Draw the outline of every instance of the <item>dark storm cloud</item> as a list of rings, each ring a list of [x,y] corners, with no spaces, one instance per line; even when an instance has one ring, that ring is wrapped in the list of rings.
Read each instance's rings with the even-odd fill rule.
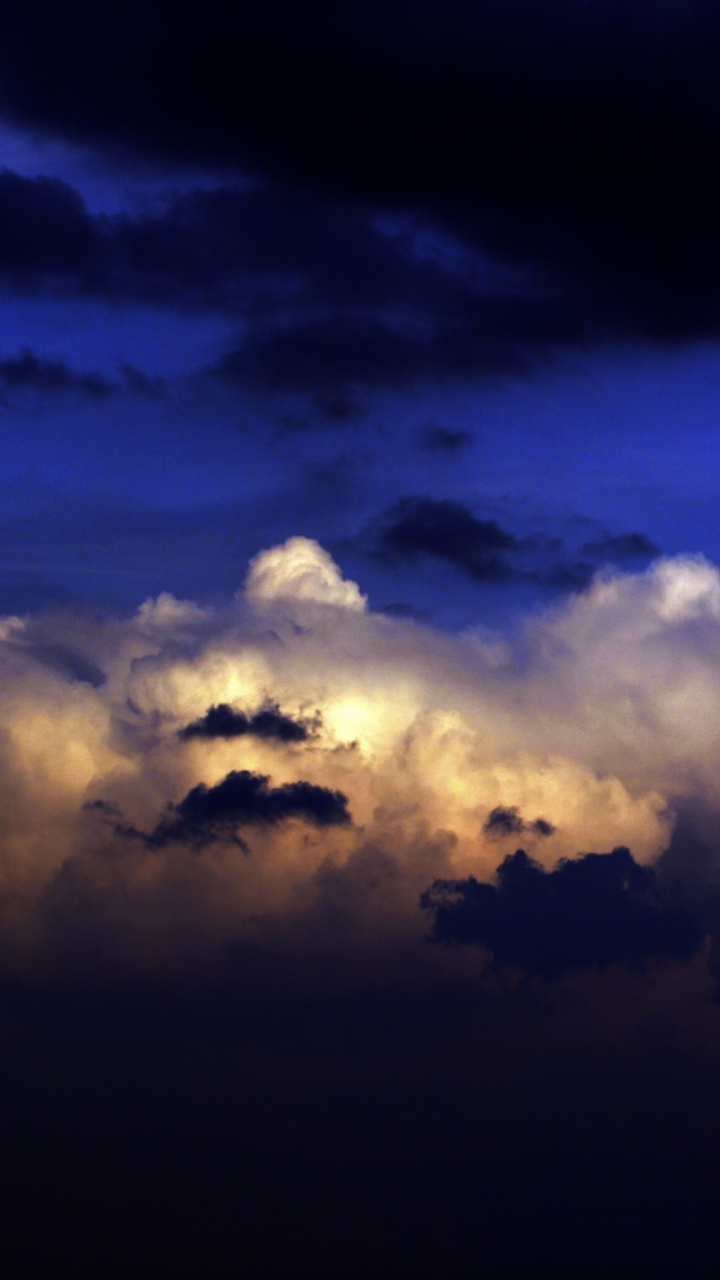
[[[296,9],[277,0],[184,6],[182,22],[166,0],[105,4],[92,13],[76,1],[61,7],[33,1],[0,19],[0,103],[11,118],[88,141],[138,147],[161,158],[233,166],[382,209],[413,210],[501,259],[541,265],[559,285],[571,284],[596,337],[641,335],[662,340],[714,331],[718,323],[720,190],[710,177],[720,145],[718,68],[720,16],[712,4],[570,3],[541,4],[534,0],[367,3],[338,6],[329,0]]]
[[[353,422],[364,410],[352,387],[406,385],[421,380],[474,375],[489,376],[527,371],[557,345],[575,339],[581,323],[574,305],[565,298],[541,298],[501,289],[478,268],[460,271],[454,260],[422,253],[416,233],[384,230],[372,212],[273,185],[200,188],[168,195],[164,205],[136,216],[91,214],[76,190],[58,179],[28,178],[7,170],[0,174],[0,287],[15,293],[75,297],[224,311],[244,321],[243,343],[220,358],[210,371],[240,385],[308,393],[325,421]],[[58,362],[35,368],[27,361],[8,368],[8,376],[42,385],[62,380]],[[129,368],[125,381],[143,377]]]
[[[127,838],[140,840],[150,848],[162,848],[171,843],[187,844],[198,849],[216,842],[235,844],[247,852],[247,845],[237,833],[237,828],[249,825],[274,825],[295,817],[321,827],[335,825],[346,826],[351,821],[346,798],[343,793],[302,781],[287,783],[275,788],[270,787],[268,777],[243,770],[233,770],[219,783],[211,787],[201,783],[194,787],[178,805],[170,806],[166,816],[149,834],[118,822],[115,826],[115,833]]]
[[[555,827],[546,820],[540,817],[531,822],[527,822],[520,814],[516,806],[496,806],[489,814],[483,828],[484,832],[492,836],[502,837],[522,833],[533,833],[544,838],[554,833]]]
[[[607,854],[587,854],[574,861],[561,861],[552,872],[546,872],[521,849],[504,860],[497,872],[497,885],[483,884],[471,877],[465,880],[437,880],[421,898],[421,906],[433,914],[433,937],[438,942],[480,945],[491,951],[495,966],[516,968],[550,980],[571,972],[619,963],[641,963],[653,957],[684,958],[695,953],[703,935],[693,915],[664,894],[652,870],[638,865],[627,848],[618,848]]]
[[[314,727],[283,714],[275,704],[269,704],[253,715],[235,710],[227,704],[212,705],[203,717],[180,730],[179,735],[182,739],[201,738],[232,738],[246,735],[286,743],[306,741]]]

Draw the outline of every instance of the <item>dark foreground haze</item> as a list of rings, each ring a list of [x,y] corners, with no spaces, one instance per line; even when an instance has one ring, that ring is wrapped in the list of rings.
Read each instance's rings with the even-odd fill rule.
[[[605,994],[577,983],[554,997],[510,990],[485,994],[466,982],[422,991],[357,986],[321,999],[299,993],[249,1001],[233,992],[84,994],[49,991],[5,997],[3,1015],[4,1245],[29,1274],[54,1275],[68,1264],[82,1274],[320,1276],[509,1274],[533,1265],[564,1274],[604,1266],[629,1275],[644,1265],[701,1266],[716,1258],[717,1036],[709,1018],[696,1039],[682,1026],[681,1002],[699,997],[696,988],[673,992],[675,1007],[627,979],[608,982]]]

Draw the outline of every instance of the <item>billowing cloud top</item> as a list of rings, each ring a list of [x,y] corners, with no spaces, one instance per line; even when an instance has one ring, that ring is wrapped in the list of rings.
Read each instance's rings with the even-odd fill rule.
[[[262,552],[253,559],[245,584],[245,593],[252,607],[259,612],[266,611],[279,602],[326,605],[346,610],[361,611],[366,607],[366,598],[362,596],[356,583],[344,579],[333,560],[316,541],[302,537],[291,537],[282,545]]]

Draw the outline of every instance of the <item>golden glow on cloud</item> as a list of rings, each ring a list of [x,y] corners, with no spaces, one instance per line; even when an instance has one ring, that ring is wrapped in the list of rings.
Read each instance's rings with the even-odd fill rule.
[[[105,911],[113,928],[154,953],[178,946],[178,935],[235,938],[267,921],[310,910],[323,894],[349,895],[342,909],[364,929],[369,915],[421,936],[418,895],[435,875],[490,877],[502,857],[522,845],[547,866],[579,853],[628,844],[639,861],[654,860],[668,844],[673,800],[695,793],[711,804],[720,799],[715,761],[720,743],[720,677],[715,666],[720,633],[720,574],[696,557],[660,561],[644,574],[600,577],[587,591],[528,623],[520,662],[506,642],[484,635],[447,636],[411,621],[370,614],[356,584],[347,582],[326,552],[307,538],[293,538],[252,561],[244,594],[225,610],[211,610],[162,594],[127,621],[86,624],[66,611],[49,620],[7,620],[0,631],[2,758],[0,861],[6,889],[3,910],[34,920],[33,937],[58,894],[64,911]],[[240,830],[250,852],[220,839],[197,850],[175,840],[154,849],[131,831],[149,832],[199,783],[215,787],[234,769],[264,775],[272,788],[300,781],[346,794],[354,825],[317,827],[299,817]],[[180,739],[179,730],[222,702],[250,716],[269,703],[313,727],[303,742],[253,737]],[[47,657],[53,643],[100,668],[106,678],[93,687]],[[484,831],[490,813],[497,807],[517,811],[523,829]]]
[[[344,579],[331,557],[315,541],[302,537],[292,537],[280,546],[260,552],[251,563],[245,586],[246,597],[256,610],[265,611],[277,603],[290,602],[297,604],[324,605],[354,611],[363,611],[367,603],[356,583]]]

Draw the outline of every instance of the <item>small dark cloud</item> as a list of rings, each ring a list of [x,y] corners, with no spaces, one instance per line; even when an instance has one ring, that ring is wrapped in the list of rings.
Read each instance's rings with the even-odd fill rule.
[[[522,832],[525,825],[516,807],[505,808],[497,805],[490,813],[482,829],[489,834],[509,835]]]
[[[400,500],[389,509],[380,537],[378,551],[384,556],[412,558],[420,553],[450,562],[478,581],[503,581],[516,575],[507,558],[507,553],[519,548],[517,539],[498,525],[496,521],[478,519],[463,505],[451,500],[435,500],[428,497],[408,497]]]
[[[420,905],[433,914],[433,938],[436,942],[481,945],[492,953],[494,966],[515,968],[546,979],[556,979],[568,973],[619,963],[640,964],[652,958],[685,959],[696,951],[703,935],[695,917],[663,891],[653,870],[638,865],[627,848],[618,848],[607,854],[587,854],[573,861],[562,860],[552,872],[546,872],[521,849],[505,859],[497,871],[496,884],[483,884],[473,877],[463,880],[437,880],[422,896]]]
[[[487,835],[500,837],[531,832],[543,838],[552,835],[556,829],[553,825],[543,818],[538,818],[531,822],[524,820],[515,806],[504,807],[496,806],[490,813],[484,825],[483,830]]]
[[[467,449],[474,441],[474,437],[471,432],[463,429],[455,429],[431,423],[420,429],[418,438],[422,447],[431,452],[455,455]]]
[[[323,827],[335,825],[346,826],[351,822],[347,798],[343,793],[302,781],[284,784],[276,788],[270,787],[268,777],[241,770],[231,772],[219,783],[211,787],[201,783],[194,787],[179,804],[169,806],[166,815],[150,833],[116,822],[115,833],[120,836],[141,841],[149,848],[162,848],[172,843],[185,844],[198,849],[217,842],[233,844],[247,852],[247,844],[238,834],[238,828],[250,825],[273,825],[295,818]]]
[[[296,720],[282,713],[276,704],[268,704],[252,715],[233,709],[229,704],[218,704],[210,707],[204,716],[180,730],[178,736],[185,740],[193,738],[231,738],[248,736],[287,743],[306,741],[316,726],[316,720],[311,723]]]
[[[644,534],[635,532],[630,532],[614,536],[610,535],[586,542],[581,549],[584,554],[598,558],[610,558],[614,560],[627,560],[649,558],[654,557],[660,554],[660,547]]]

